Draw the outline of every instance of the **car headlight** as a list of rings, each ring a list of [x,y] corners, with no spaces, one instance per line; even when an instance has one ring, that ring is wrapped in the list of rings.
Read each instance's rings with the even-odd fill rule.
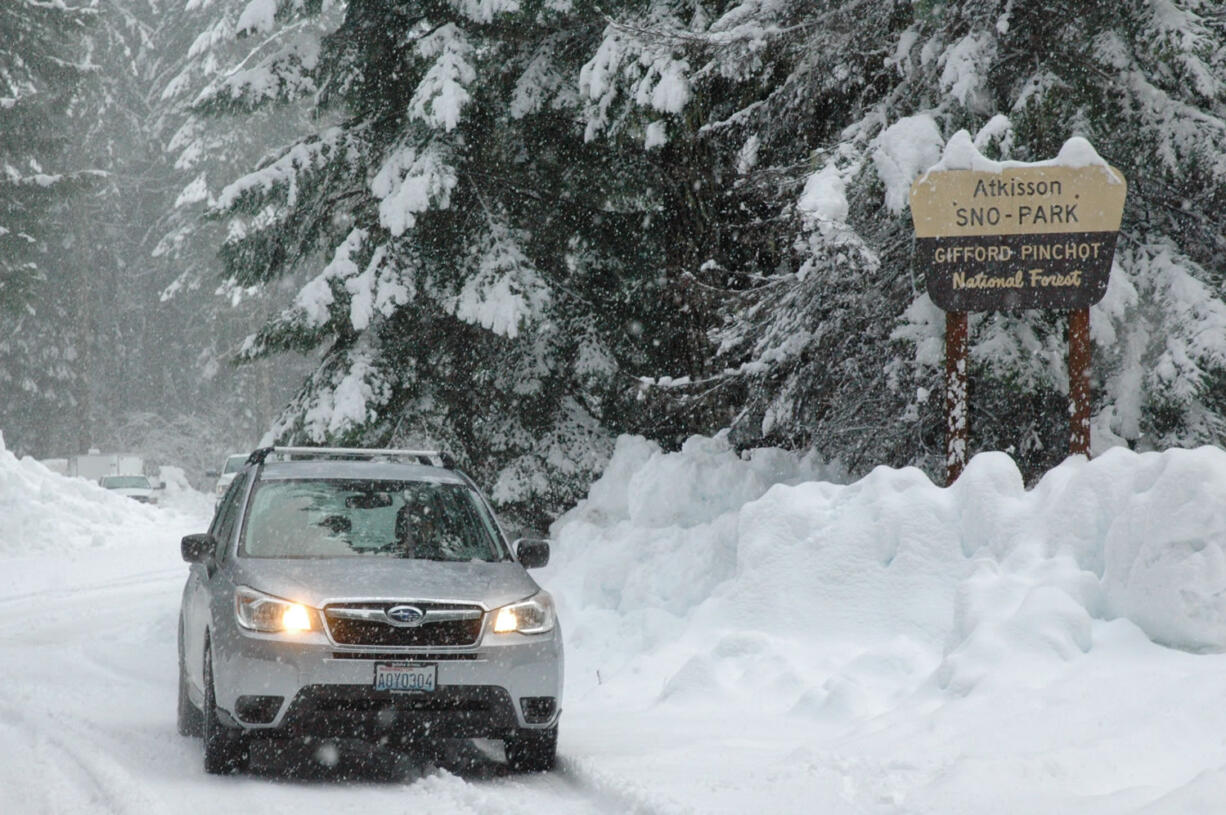
[[[537,634],[549,632],[556,626],[556,614],[554,604],[550,595],[545,592],[541,592],[526,600],[499,608],[495,614],[493,629],[494,633],[506,633],[517,632],[523,634]]]
[[[259,592],[249,587],[239,586],[235,593],[235,613],[239,625],[250,630],[265,632],[295,632],[312,630],[314,613],[306,606]]]

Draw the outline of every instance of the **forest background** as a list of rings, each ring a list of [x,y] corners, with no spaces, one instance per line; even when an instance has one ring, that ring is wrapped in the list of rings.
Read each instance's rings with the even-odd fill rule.
[[[916,281],[906,189],[963,128],[988,157],[1029,161],[1053,157],[1068,137],[1083,136],[1130,181],[1122,234],[1106,298],[1092,309],[1094,450],[1226,444],[1226,8],[1214,0],[728,0],[432,0],[3,0],[0,18],[0,427],[9,449],[42,457],[82,452],[89,446],[137,450],[200,475],[225,453],[266,439],[311,444],[438,446],[451,450],[508,514],[543,522],[575,501],[605,465],[618,433],[637,433],[674,448],[692,433],[725,433],[734,446],[811,449],[852,476],[879,464],[917,466],[940,479],[943,461],[943,318]],[[971,450],[1007,450],[1031,480],[1066,456],[1068,429],[1065,315],[1028,310],[971,317]]]

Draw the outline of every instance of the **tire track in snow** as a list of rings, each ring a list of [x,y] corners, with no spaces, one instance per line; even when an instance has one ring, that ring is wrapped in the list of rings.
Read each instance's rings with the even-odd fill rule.
[[[46,714],[41,710],[33,717],[23,710],[6,704],[0,711],[4,725],[21,732],[19,740],[32,746],[28,756],[37,769],[22,775],[26,778],[37,778],[39,783],[18,786],[24,793],[21,806],[7,811],[61,813],[91,811],[136,815],[157,811],[159,803],[146,794],[139,778],[120,762],[111,751],[89,749],[97,743],[73,717]],[[47,783],[50,772],[52,783]]]
[[[542,776],[566,787],[572,792],[598,807],[598,811],[626,815],[696,815],[695,810],[650,790],[638,782],[618,777],[598,768],[593,760],[560,756],[558,767],[553,773]]]
[[[402,789],[406,800],[397,806],[411,804],[410,809],[417,814],[478,815],[494,812],[504,815],[537,815],[542,812],[570,815],[621,815],[628,813],[655,815],[657,810],[627,805],[623,797],[609,796],[566,775],[565,758],[561,756],[559,769],[550,773],[521,775],[509,771],[495,742],[455,740],[424,747],[424,752],[395,758],[371,745],[351,745],[342,750],[332,767],[324,768],[300,755],[289,760],[253,754],[253,776],[284,781],[289,779],[326,784],[350,782],[388,784],[393,790]]]
[[[87,628],[95,640],[98,634],[131,628],[135,625],[143,628],[158,619],[152,616],[138,617],[129,613],[135,610],[161,606],[177,607],[179,589],[186,576],[181,570],[157,570],[121,580],[36,592],[0,600],[0,647],[35,643],[73,643],[81,638],[83,628]]]
[[[163,568],[133,574],[123,577],[75,585],[71,584],[29,592],[0,597],[0,610],[42,598],[50,597],[78,599],[92,598],[97,595],[124,591],[136,587],[173,580],[181,584],[185,581],[187,573],[186,568]]]
[[[160,738],[170,739],[172,730],[162,735],[150,728],[149,699],[157,699],[161,672],[149,669],[165,660],[160,654],[162,619],[177,603],[177,586],[183,579],[183,570],[166,568],[12,595],[0,599],[0,665],[4,666],[0,695],[0,742],[12,748],[0,773],[0,809],[9,812],[81,812],[138,813],[168,810],[162,802],[150,796],[141,775],[152,757],[167,755]],[[167,728],[173,725],[170,691],[157,707],[165,706]],[[165,649],[173,664],[173,636]]]

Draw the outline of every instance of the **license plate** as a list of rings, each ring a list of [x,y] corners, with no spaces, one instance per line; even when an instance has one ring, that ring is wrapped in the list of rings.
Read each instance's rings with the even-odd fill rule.
[[[433,664],[403,663],[375,663],[374,689],[378,691],[389,691],[395,693],[433,693],[436,688],[437,665]]]

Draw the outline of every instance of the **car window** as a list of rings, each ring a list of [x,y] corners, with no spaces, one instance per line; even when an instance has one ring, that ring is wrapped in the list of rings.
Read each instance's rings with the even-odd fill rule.
[[[151,489],[150,481],[144,476],[105,476],[100,480],[101,486],[111,489],[132,488],[140,488]]]
[[[250,500],[241,543],[242,555],[267,558],[395,557],[451,561],[499,561],[510,556],[482,512],[477,494],[468,485],[432,482],[303,479],[262,481],[256,485]]]
[[[220,504],[210,531],[218,542],[219,552],[224,556],[232,539],[236,520],[241,502],[241,494],[246,483],[246,477],[238,477],[232,482]]]
[[[239,472],[243,467],[248,456],[244,454],[231,456],[227,458],[222,471],[223,474],[231,474]]]

